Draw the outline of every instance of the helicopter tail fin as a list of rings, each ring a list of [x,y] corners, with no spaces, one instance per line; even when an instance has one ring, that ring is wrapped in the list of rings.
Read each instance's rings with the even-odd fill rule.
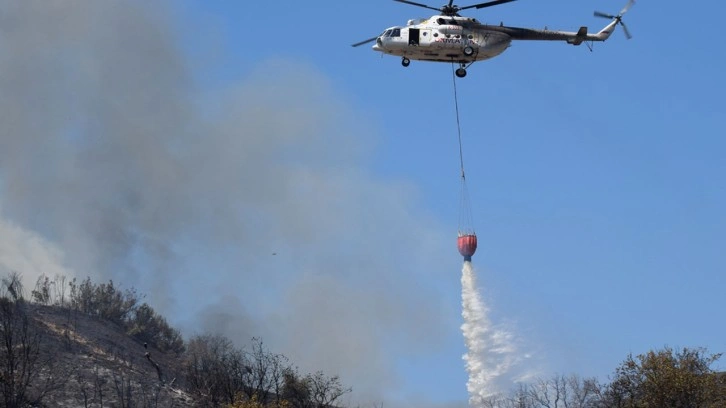
[[[635,0],[629,0],[623,9],[616,15],[609,14],[597,11],[594,12],[594,16],[604,18],[613,19],[610,23],[597,34],[594,36],[599,40],[603,41],[610,37],[610,36],[615,29],[617,25],[621,25],[624,31],[625,35],[627,39],[631,39],[631,35],[627,27],[622,20],[623,15],[635,4]]]
[[[604,41],[608,39],[612,34],[615,30],[615,29],[618,24],[618,20],[614,20],[598,32],[595,36],[597,40]]]

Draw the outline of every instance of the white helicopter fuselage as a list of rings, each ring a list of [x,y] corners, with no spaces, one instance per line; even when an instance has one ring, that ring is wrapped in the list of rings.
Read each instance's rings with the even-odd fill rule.
[[[408,0],[394,0],[399,2],[436,10],[442,13],[425,19],[409,20],[406,26],[397,26],[386,29],[381,35],[353,44],[354,48],[374,41],[372,49],[382,53],[401,57],[401,62],[404,67],[409,66],[411,60],[434,61],[456,63],[460,66],[454,73],[459,77],[466,77],[466,69],[475,62],[489,59],[500,55],[511,45],[512,41],[559,41],[576,46],[586,43],[592,51],[592,43],[606,41],[618,25],[622,26],[627,38],[631,37],[627,28],[622,21],[623,16],[636,1],[630,0],[617,16],[595,11],[594,16],[610,19],[609,23],[599,31],[590,33],[586,26],[582,26],[576,31],[564,31],[506,26],[502,23],[495,25],[482,24],[474,18],[462,17],[457,11],[473,8],[483,8],[510,2],[516,0],[494,0],[464,7],[453,5],[453,0],[439,9]]]
[[[376,39],[373,50],[414,60],[467,63],[484,60],[500,55],[510,46],[512,39],[508,34],[490,30],[466,27],[480,25],[476,19],[456,16],[445,16],[441,15],[421,20],[410,20],[405,27],[392,27],[385,30],[383,34]]]

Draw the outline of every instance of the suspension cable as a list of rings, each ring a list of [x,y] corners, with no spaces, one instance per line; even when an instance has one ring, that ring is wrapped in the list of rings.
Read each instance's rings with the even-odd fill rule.
[[[459,115],[458,99],[456,83],[456,78],[454,66],[454,62],[452,60],[452,75],[454,95],[457,129],[459,146],[460,160],[461,174],[462,180],[465,180],[465,176],[463,156],[463,150],[461,134],[461,129]]]
[[[458,96],[456,84],[456,77],[455,72],[454,63],[452,60],[452,72],[454,96],[456,117],[458,139],[461,176],[461,190],[459,216],[459,234],[474,234],[473,222],[468,190],[466,182],[463,154],[463,145],[462,141],[460,119],[459,115]]]

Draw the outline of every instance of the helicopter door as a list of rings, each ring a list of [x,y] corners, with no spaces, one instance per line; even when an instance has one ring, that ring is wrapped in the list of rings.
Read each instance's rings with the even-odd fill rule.
[[[419,40],[420,34],[420,29],[415,28],[411,28],[407,31],[409,31],[409,45],[411,45],[418,46],[419,44],[420,38]]]

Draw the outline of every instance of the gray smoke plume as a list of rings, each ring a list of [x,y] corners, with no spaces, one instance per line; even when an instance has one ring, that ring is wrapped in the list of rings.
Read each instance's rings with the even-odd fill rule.
[[[63,252],[56,246],[38,235],[26,230],[11,222],[0,218],[0,274],[4,275],[13,272],[21,273],[26,292],[33,289],[31,285],[35,283],[39,277],[44,275],[52,278],[56,276],[72,276],[72,272],[64,266]]]
[[[285,353],[303,370],[323,370],[353,386],[359,400],[383,398],[398,379],[393,356],[428,354],[437,348],[457,317],[448,315],[433,272],[446,269],[435,255],[451,248],[439,238],[448,236],[417,206],[416,189],[401,181],[378,179],[367,170],[366,160],[375,142],[375,130],[311,64],[283,59],[262,61],[258,70],[225,86],[223,91],[203,91],[196,81],[204,75],[188,63],[182,43],[163,3],[77,0],[0,1],[0,165],[0,265],[33,279],[40,273],[91,276],[96,282],[109,279],[147,294],[149,302],[187,333],[218,331],[240,344],[260,335],[273,351]],[[196,34],[198,44],[206,41],[202,31]]]

